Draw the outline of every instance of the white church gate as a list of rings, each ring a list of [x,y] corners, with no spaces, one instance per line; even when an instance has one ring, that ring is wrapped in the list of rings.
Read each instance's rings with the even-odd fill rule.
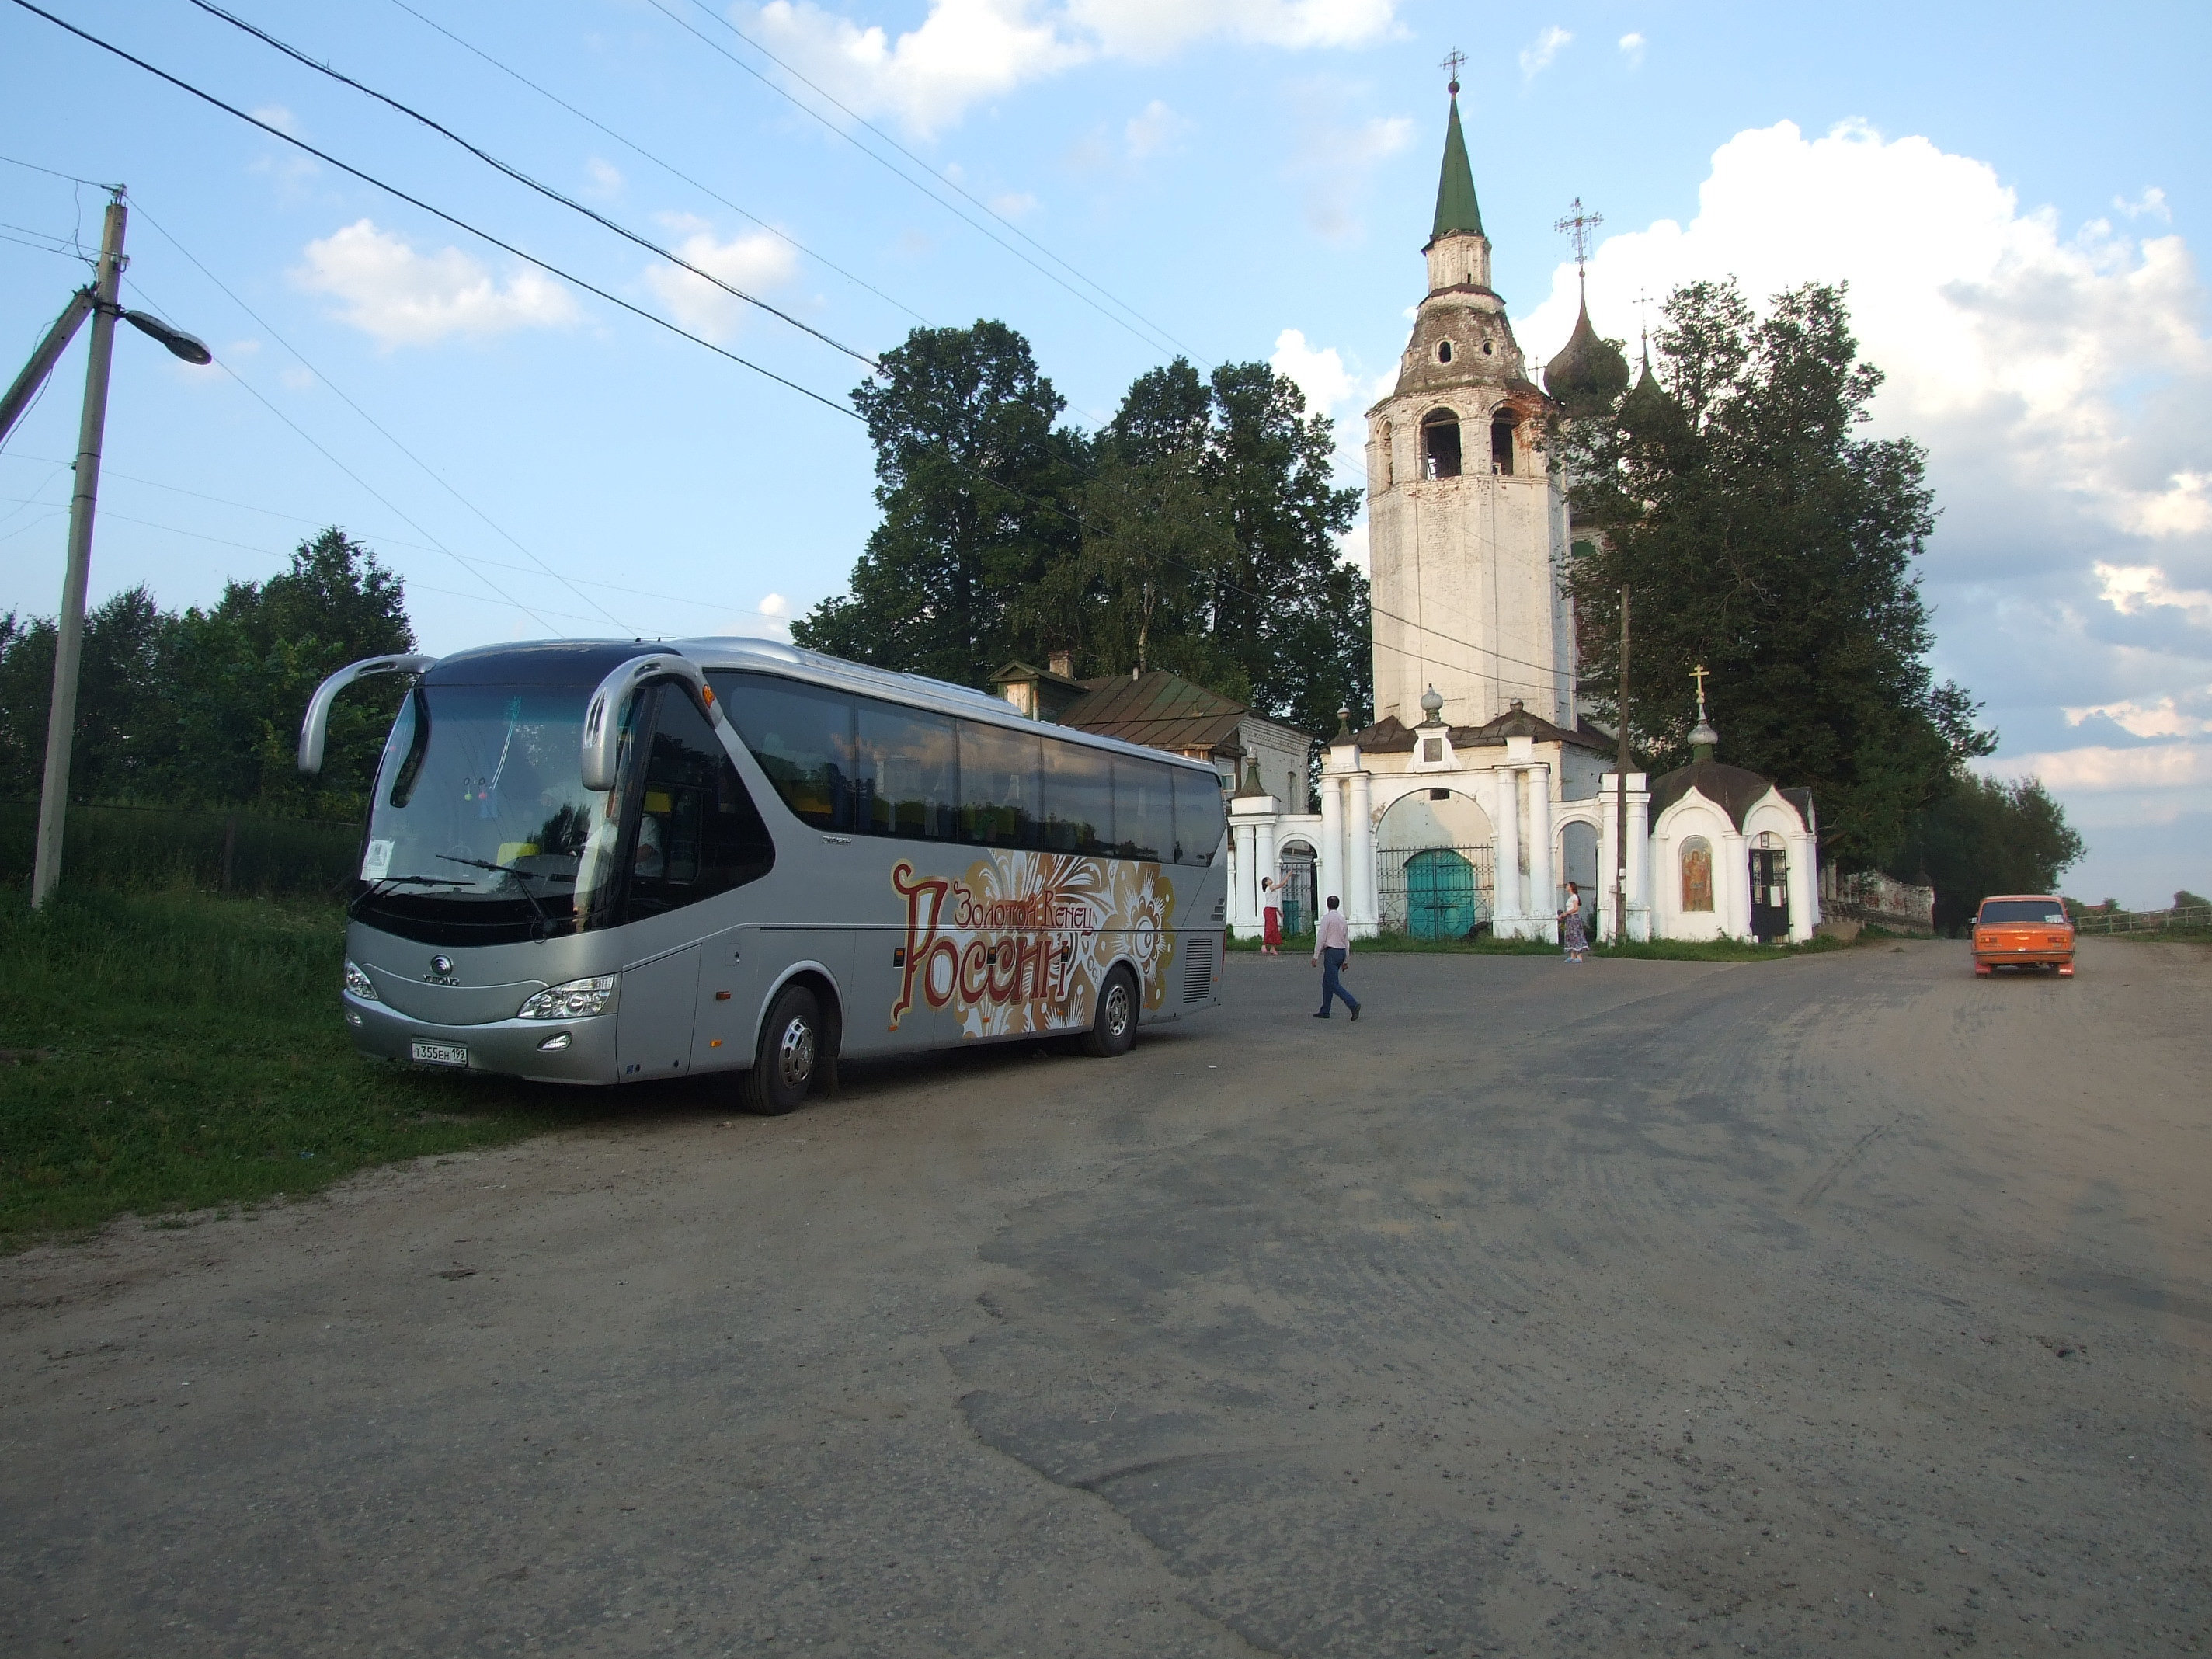
[[[1277,855],[1282,896],[1282,928],[1285,937],[1311,934],[1316,919],[1316,854],[1312,846],[1302,839],[1285,841]]]

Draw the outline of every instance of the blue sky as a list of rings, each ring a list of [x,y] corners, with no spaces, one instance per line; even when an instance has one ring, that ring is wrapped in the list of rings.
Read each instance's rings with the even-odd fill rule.
[[[2094,846],[2070,888],[2148,903],[2212,874],[2212,337],[2195,259],[2208,149],[2199,87],[2212,18],[2201,6],[2035,7],[1596,5],[1474,10],[1379,0],[779,1],[710,13],[691,0],[409,1],[466,46],[390,1],[240,0],[234,10],[866,353],[914,325],[1000,317],[1023,331],[1081,419],[1105,416],[1130,379],[1180,346],[1201,361],[1276,360],[1358,438],[1360,412],[1402,347],[1435,182],[1446,50],[1465,51],[1463,108],[1499,285],[1531,356],[1549,355],[1571,325],[1572,274],[1552,225],[1577,195],[1604,215],[1590,288],[1601,328],[1632,337],[1638,291],[1735,271],[1756,294],[1812,276],[1850,279],[1868,355],[1891,374],[1876,424],[1928,443],[1943,514],[1924,572],[1939,624],[1938,668],[1973,685],[2005,736],[1995,769],[2050,780]],[[839,588],[874,517],[869,453],[858,423],[554,280],[7,5],[0,3],[0,155],[131,187],[133,297],[209,338],[224,368],[191,371],[133,335],[118,343],[94,595],[143,580],[167,605],[210,602],[227,577],[266,575],[314,524],[342,522],[400,570],[430,648],[551,632],[764,631]],[[834,400],[860,377],[854,358],[698,284],[181,0],[42,0],[48,9],[343,159]],[[57,601],[81,351],[0,459],[0,608],[50,614]],[[39,238],[97,240],[98,191],[0,163],[0,337],[25,354],[82,269]],[[880,157],[957,184],[1007,222],[951,198],[1056,281],[896,176]],[[762,40],[921,158],[900,157],[719,24]],[[466,49],[473,46],[697,181],[687,184]]]

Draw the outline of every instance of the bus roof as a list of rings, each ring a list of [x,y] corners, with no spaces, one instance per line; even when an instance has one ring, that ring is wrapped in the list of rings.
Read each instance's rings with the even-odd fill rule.
[[[622,662],[658,651],[680,654],[704,669],[758,672],[876,696],[906,705],[1024,731],[1042,731],[1090,747],[1216,773],[1211,763],[1073,727],[1031,720],[1004,700],[954,683],[852,661],[775,641],[746,635],[650,641],[576,640],[494,645],[472,648],[443,658],[424,676],[430,684],[546,682],[590,689]]]

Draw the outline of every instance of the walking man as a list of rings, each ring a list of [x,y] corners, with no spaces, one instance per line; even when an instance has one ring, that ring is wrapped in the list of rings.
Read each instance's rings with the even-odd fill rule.
[[[1316,926],[1315,962],[1322,965],[1322,1005],[1314,1018],[1330,1018],[1334,1000],[1340,998],[1350,1010],[1350,1018],[1356,1023],[1361,1012],[1361,1004],[1344,988],[1340,976],[1349,958],[1349,939],[1347,923],[1335,895],[1327,899],[1327,910]]]

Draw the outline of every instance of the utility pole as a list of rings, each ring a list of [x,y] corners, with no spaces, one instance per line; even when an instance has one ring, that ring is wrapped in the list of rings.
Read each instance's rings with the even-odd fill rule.
[[[1620,591],[1621,630],[1618,727],[1616,854],[1613,940],[1617,945],[1627,941],[1627,902],[1626,882],[1628,862],[1627,842],[1629,820],[1626,781],[1631,762],[1628,717],[1630,690],[1630,595],[1626,584]]]
[[[43,905],[59,879],[93,532],[112,344],[118,301],[126,215],[121,188],[117,187],[106,209],[100,260],[94,283],[91,339],[72,495],[66,573],[56,642],[54,673],[31,896],[33,908]]]

